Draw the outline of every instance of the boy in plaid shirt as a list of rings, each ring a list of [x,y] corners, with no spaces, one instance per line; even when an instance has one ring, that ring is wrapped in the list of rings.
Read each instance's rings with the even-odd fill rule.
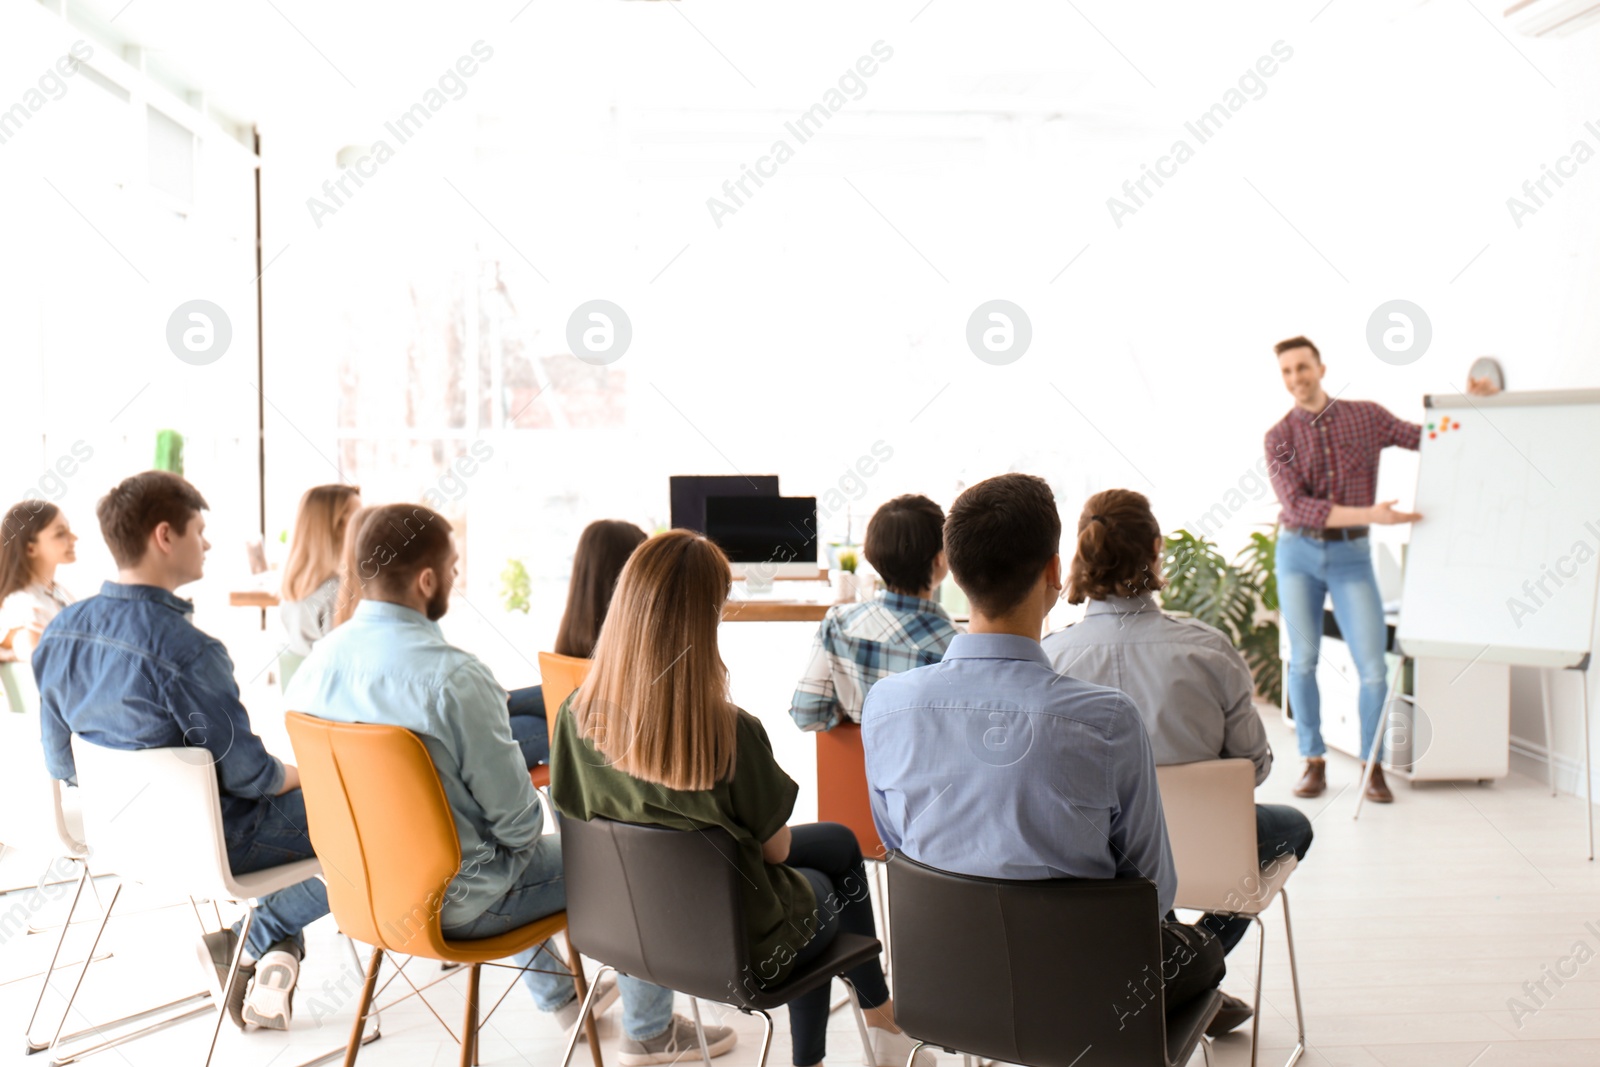
[[[868,524],[863,553],[889,589],[866,602],[832,606],[819,626],[807,666],[793,696],[790,713],[800,730],[824,732],[846,719],[859,723],[866,694],[879,678],[939,662],[952,638],[962,631],[932,597],[948,572],[943,545],[944,512],[933,501],[922,495],[902,495],[879,507]]]

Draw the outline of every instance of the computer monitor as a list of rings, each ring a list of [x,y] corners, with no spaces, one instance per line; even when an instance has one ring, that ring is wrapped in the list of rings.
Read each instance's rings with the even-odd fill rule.
[[[762,582],[781,577],[814,578],[819,574],[816,497],[738,496],[708,496],[705,501],[706,521],[705,535],[719,546],[728,557],[736,577],[743,577],[753,582]]]
[[[780,492],[778,475],[734,475],[730,476],[671,476],[669,480],[671,509],[671,525],[675,528],[689,529],[703,534],[707,532],[705,503],[708,496],[757,496],[778,497]]]

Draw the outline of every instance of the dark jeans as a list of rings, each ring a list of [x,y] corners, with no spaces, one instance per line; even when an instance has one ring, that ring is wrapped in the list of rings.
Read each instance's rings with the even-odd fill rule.
[[[508,702],[508,709],[512,734],[523,754],[526,767],[530,769],[541,763],[549,762],[549,740],[542,686],[534,686],[510,691]]]
[[[1216,937],[1199,925],[1191,926],[1169,920],[1162,923],[1162,977],[1164,1010],[1168,1016],[1188,1001],[1218,987],[1226,972],[1223,950]]]
[[[799,870],[811,885],[817,898],[815,934],[796,953],[796,970],[819,957],[841,931],[876,938],[875,920],[863,858],[853,831],[841,824],[819,823],[793,827],[791,849],[786,864]],[[794,1065],[802,1067],[820,1063],[825,1056],[831,989],[829,982],[789,1002]],[[879,1007],[890,997],[879,961],[875,958],[849,971],[845,976],[855,988],[863,1009]]]
[[[296,789],[280,796],[261,799],[254,826],[227,826],[225,834],[229,864],[234,874],[244,874],[315,857],[308,834],[304,799],[301,790]],[[304,954],[303,928],[329,912],[325,882],[315,876],[259,900],[247,940],[247,952],[257,960],[279,941],[290,941]],[[340,877],[339,871],[327,870],[327,877]],[[242,920],[233,927],[236,934],[242,926]]]
[[[1256,805],[1256,815],[1259,862],[1264,868],[1292,854],[1297,861],[1303,859],[1313,839],[1312,827],[1308,818],[1296,808],[1284,805]],[[1226,913],[1209,913],[1202,917],[1200,925],[1216,934],[1224,953],[1229,952],[1242,938],[1251,924],[1251,919]]]

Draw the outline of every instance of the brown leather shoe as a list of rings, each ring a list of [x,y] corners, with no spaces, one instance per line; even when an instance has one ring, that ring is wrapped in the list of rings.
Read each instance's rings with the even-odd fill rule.
[[[1295,796],[1306,798],[1318,797],[1326,790],[1325,758],[1309,758],[1306,762],[1305,770],[1293,790]]]
[[[1393,803],[1394,797],[1385,781],[1381,764],[1375,764],[1372,768],[1365,794],[1367,800],[1376,803]]]
[[[1226,993],[1222,993],[1222,1005],[1218,1012],[1206,1029],[1206,1036],[1217,1037],[1232,1031],[1252,1017],[1253,1009],[1249,1004]]]

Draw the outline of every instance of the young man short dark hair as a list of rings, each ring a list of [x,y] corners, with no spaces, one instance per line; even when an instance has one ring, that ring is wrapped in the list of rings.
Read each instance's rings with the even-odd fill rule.
[[[863,551],[889,589],[865,602],[831,607],[819,627],[808,663],[792,699],[790,713],[799,728],[809,731],[827,730],[845,720],[858,723],[866,694],[879,679],[894,673],[938,662],[952,638],[961,631],[933,597],[948,571],[943,546],[944,514],[937,504],[923,495],[900,495],[876,510],[868,525]]]
[[[105,582],[99,595],[66,607],[46,630],[32,662],[41,694],[43,744],[48,771],[55,779],[75,780],[71,737],[111,749],[195,746],[209,751],[218,777],[225,842],[232,871],[244,874],[312,856],[298,771],[269,754],[251,727],[225,646],[192,624],[193,604],[174,595],[177,589],[202,577],[208,543],[204,538],[206,501],[189,482],[169,472],[149,471],[123,480],[96,507],[102,532],[119,568],[118,580]],[[237,984],[223,991],[239,928],[205,935],[199,948],[209,978],[236,1025],[287,1029],[291,1014],[291,998],[304,948],[302,929],[329,911],[323,882],[314,878],[262,899],[255,911]]]
[[[1045,617],[1062,592],[1061,522],[1049,484],[1032,475],[1007,474],[982,481],[960,494],[945,523],[944,541],[952,574],[972,605],[968,633],[954,637],[941,662],[881,680],[868,695],[861,723],[873,817],[884,845],[931,867],[971,876],[1016,879],[1136,877],[1155,882],[1161,915],[1170,916],[1177,884],[1149,741],[1139,711],[1123,692],[1056,674],[1039,643]],[[1216,987],[1225,971],[1221,948],[1208,932],[1167,920],[1162,926],[1166,1010]],[[1249,1007],[1231,998],[1208,1031],[1222,1033],[1250,1017]]]

